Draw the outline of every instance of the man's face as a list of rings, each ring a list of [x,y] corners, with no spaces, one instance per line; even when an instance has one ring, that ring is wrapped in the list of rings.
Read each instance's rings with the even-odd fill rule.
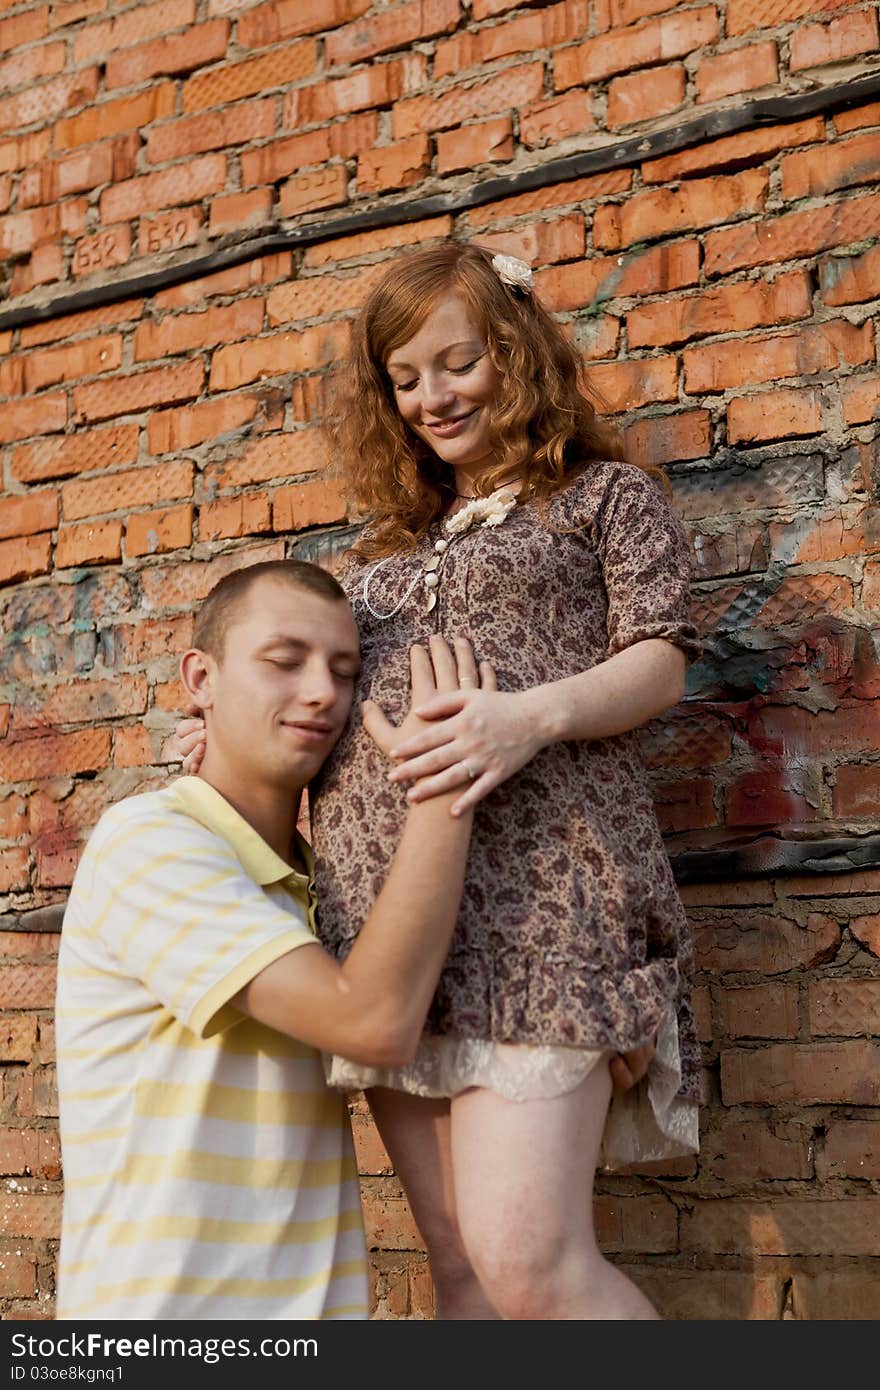
[[[254,582],[228,627],[222,661],[211,663],[208,714],[208,749],[244,775],[287,786],[303,787],[311,780],[339,738],[350,711],[359,662],[359,636],[348,602],[328,599],[270,576]]]

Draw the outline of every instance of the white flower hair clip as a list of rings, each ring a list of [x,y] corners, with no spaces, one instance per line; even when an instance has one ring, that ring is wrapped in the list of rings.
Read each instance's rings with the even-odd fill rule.
[[[491,260],[492,267],[496,272],[503,283],[513,288],[527,293],[533,291],[534,285],[531,267],[524,261],[514,256],[498,253]]]

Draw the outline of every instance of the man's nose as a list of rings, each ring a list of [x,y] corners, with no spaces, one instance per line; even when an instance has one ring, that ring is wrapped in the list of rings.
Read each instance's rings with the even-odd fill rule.
[[[324,707],[328,707],[335,703],[337,696],[337,686],[332,673],[326,664],[316,660],[308,664],[305,671],[300,693],[304,702]]]

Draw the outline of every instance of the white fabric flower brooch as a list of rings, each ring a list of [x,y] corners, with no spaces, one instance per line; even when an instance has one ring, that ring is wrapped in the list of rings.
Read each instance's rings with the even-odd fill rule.
[[[533,277],[531,268],[525,261],[513,256],[498,253],[491,260],[492,267],[496,272],[503,283],[519,291],[530,293],[534,287]]]

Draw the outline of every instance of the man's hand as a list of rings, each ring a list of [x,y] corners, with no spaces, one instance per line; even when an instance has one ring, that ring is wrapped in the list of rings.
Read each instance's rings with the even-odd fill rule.
[[[184,773],[191,775],[197,774],[203,760],[207,741],[205,721],[198,712],[179,720],[175,727],[175,735],[178,753],[181,759]]]
[[[416,714],[415,710],[437,695],[469,689],[497,690],[494,672],[488,661],[477,665],[470,642],[463,638],[456,638],[453,651],[443,637],[436,635],[430,638],[428,649],[417,645],[410,647],[411,692],[410,709],[400,726],[393,725],[374,701],[364,701],[362,705],[363,724],[372,739],[387,756],[404,739],[412,738],[429,727],[428,722]],[[464,777],[471,775],[462,769]]]
[[[652,1040],[628,1052],[614,1056],[609,1063],[615,1093],[621,1095],[633,1088],[645,1076],[656,1049],[656,1040]]]

